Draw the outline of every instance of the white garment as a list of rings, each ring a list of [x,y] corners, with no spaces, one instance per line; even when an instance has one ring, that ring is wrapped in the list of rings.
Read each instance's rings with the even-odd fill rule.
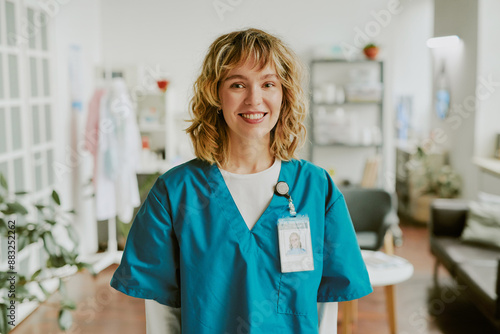
[[[136,175],[141,149],[141,141],[134,108],[124,80],[120,78],[114,78],[109,91],[105,93],[100,102],[100,115],[97,170],[96,181],[96,210],[97,220],[105,220],[118,216],[122,222],[128,222],[132,220],[134,207],[140,206],[140,198]]]
[[[261,172],[252,174],[236,174],[220,169],[222,175],[236,205],[249,229],[251,230],[267,207],[271,201],[273,196],[275,186],[279,178],[281,167],[281,160],[276,158],[275,161],[271,167]],[[146,300],[146,312],[147,334],[177,334],[181,333],[181,309],[166,306],[152,300]],[[337,334],[337,323],[338,303],[334,302],[328,303],[318,303],[318,308],[319,334]]]
[[[251,230],[260,217],[269,205],[271,201],[274,191],[274,187],[278,180],[281,167],[281,160],[276,159],[272,166],[265,170],[254,174],[236,174],[220,169],[221,173],[235,203],[242,217],[250,230]]]

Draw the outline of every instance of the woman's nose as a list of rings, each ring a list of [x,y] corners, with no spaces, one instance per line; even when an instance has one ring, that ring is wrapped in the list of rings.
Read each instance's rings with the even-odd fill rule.
[[[246,97],[245,102],[248,105],[258,105],[262,103],[262,93],[260,87],[259,88],[255,87],[251,87],[248,91],[248,93]]]

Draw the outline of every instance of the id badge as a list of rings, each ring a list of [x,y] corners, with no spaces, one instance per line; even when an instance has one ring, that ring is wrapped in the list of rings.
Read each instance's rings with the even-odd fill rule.
[[[312,248],[310,226],[309,218],[306,216],[297,216],[295,217],[290,217],[280,218],[278,221],[278,226],[279,248],[281,264],[281,273],[308,271],[314,270],[313,252]]]

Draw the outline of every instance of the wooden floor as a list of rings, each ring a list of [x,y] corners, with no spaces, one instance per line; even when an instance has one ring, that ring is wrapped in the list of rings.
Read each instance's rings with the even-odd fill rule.
[[[413,225],[402,225],[404,241],[403,247],[396,249],[396,254],[409,260],[415,266],[415,272],[411,279],[396,286],[399,334],[445,333],[450,334],[483,334],[498,333],[481,314],[456,287],[453,282],[442,269],[440,273],[441,290],[433,289],[432,276],[433,258],[429,251],[427,228]],[[78,302],[77,309],[74,313],[74,326],[64,333],[57,328],[57,310],[48,304],[57,301],[57,294],[53,296],[13,330],[11,334],[79,334],[83,333],[102,334],[145,334],[144,301],[126,296],[109,287],[109,281],[116,265],[103,271],[95,279],[88,273],[78,274],[68,282],[68,288],[74,300]],[[359,301],[358,321],[354,328],[354,333],[365,334],[389,334],[385,304],[385,296],[383,288],[375,288],[373,293]],[[452,301],[448,301],[454,298],[443,298],[443,293],[448,297],[450,292],[457,297]]]

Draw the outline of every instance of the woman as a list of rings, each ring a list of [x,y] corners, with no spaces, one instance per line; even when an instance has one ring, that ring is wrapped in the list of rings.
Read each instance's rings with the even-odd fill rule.
[[[129,235],[122,260],[111,282],[113,287],[131,296],[153,300],[146,303],[148,331],[161,322],[165,328],[196,334],[270,333],[280,331],[284,334],[325,332],[327,321],[318,322],[317,302],[323,303],[357,299],[372,291],[343,197],[326,171],[306,161],[296,160],[296,152],[305,140],[304,120],[306,115],[300,63],[291,50],[279,39],[260,30],[249,29],[223,35],[213,42],[203,63],[201,73],[194,86],[194,96],[191,102],[192,124],[187,130],[191,138],[197,158],[170,170],[158,179],[136,217]],[[278,221],[301,219],[304,233],[311,233],[313,266],[301,271],[283,272],[280,265]]]
[[[302,246],[300,239],[300,235],[298,233],[294,232],[290,234],[289,241],[289,249],[286,254],[289,255],[298,255],[306,253],[306,251]]]

